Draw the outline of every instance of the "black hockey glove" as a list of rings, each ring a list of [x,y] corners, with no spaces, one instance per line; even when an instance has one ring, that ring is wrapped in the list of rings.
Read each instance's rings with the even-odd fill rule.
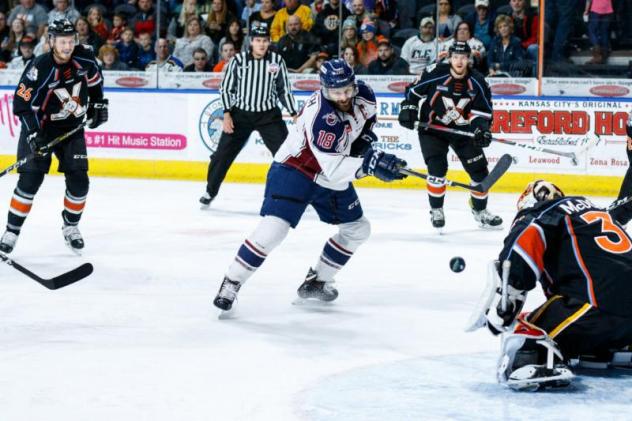
[[[109,117],[108,108],[109,103],[108,99],[104,99],[97,101],[91,101],[88,106],[87,114],[87,118],[90,122],[88,127],[91,129],[94,129],[107,122]]]
[[[372,175],[381,180],[387,182],[404,179],[406,175],[399,172],[400,169],[406,167],[407,163],[403,160],[392,154],[388,154],[381,151],[376,151],[371,149],[366,152],[362,166],[362,170],[365,174]]]
[[[414,130],[415,123],[418,119],[418,106],[406,100],[403,100],[400,105],[400,111],[398,116],[398,120],[401,126],[410,130]]]
[[[361,133],[359,137],[352,143],[350,151],[350,156],[358,157],[362,157],[366,154],[369,149],[372,149],[372,144],[378,140],[377,136],[371,131],[366,131]]]
[[[492,138],[492,134],[489,128],[489,123],[485,119],[478,117],[473,120],[471,124],[474,130],[473,134],[474,134],[473,142],[474,146],[482,148],[486,148],[491,144]]]
[[[42,132],[38,130],[32,130],[27,136],[27,142],[32,152],[39,154],[46,154],[48,151],[47,145],[47,141],[44,136]]]

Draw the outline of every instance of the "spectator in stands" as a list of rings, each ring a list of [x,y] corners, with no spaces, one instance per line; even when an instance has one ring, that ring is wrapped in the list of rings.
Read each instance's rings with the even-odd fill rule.
[[[471,58],[470,56],[471,65],[476,69],[482,72],[486,73],[485,65],[486,51],[485,47],[481,41],[472,36],[470,24],[465,21],[461,21],[456,28],[456,36],[440,46],[439,60],[446,62],[449,52],[449,48],[453,45],[455,41],[460,41],[467,42],[471,50]]]
[[[254,13],[258,12],[261,8],[261,3],[255,3],[255,0],[245,0],[245,4],[243,10],[242,8],[241,21],[242,25],[246,26],[249,24],[250,18]]]
[[[36,57],[42,54],[46,53],[50,51],[50,46],[48,38],[48,24],[45,28],[43,33],[39,40],[39,41],[35,46],[33,51],[33,55]]]
[[[513,35],[513,21],[511,17],[504,15],[499,15],[496,19],[495,24],[495,28],[497,35],[492,40],[488,56],[489,76],[495,76],[506,75],[519,77],[525,75],[525,52],[521,44],[520,39]]]
[[[202,48],[197,48],[193,53],[192,59],[192,63],[184,67],[184,72],[213,72],[213,67],[209,61],[209,57],[206,51]]]
[[[198,10],[197,0],[184,0],[177,13],[172,17],[167,30],[167,39],[173,42],[178,38],[184,37],[184,29],[189,18],[193,17],[200,18]]]
[[[144,70],[149,63],[153,60],[155,60],[156,56],[154,45],[151,34],[147,32],[142,32],[139,36],[139,46],[136,58],[136,63],[135,67]]]
[[[125,28],[122,33],[120,41],[115,44],[116,50],[117,48],[119,60],[130,68],[134,68],[138,67],[142,70],[147,63],[142,66],[137,63],[139,52],[139,47],[134,40],[134,34],[132,28]],[[139,39],[142,39],[144,34],[151,39],[150,35],[146,32],[142,32]]]
[[[368,21],[362,24],[360,31],[362,39],[358,43],[356,46],[358,53],[358,57],[359,63],[366,67],[367,67],[369,63],[377,58],[377,50],[378,48],[376,40],[376,28],[374,22]]]
[[[277,52],[284,58],[289,73],[302,73],[311,68],[316,60],[318,49],[318,42],[314,35],[302,29],[302,24],[300,18],[296,15],[290,15],[286,24],[286,35],[282,36],[277,44]]]
[[[466,20],[470,23],[470,26],[473,30],[473,36],[481,41],[487,50],[488,50],[491,44],[491,41],[495,34],[494,31],[494,14],[489,9],[489,0],[475,0],[475,12],[469,15]]]
[[[439,0],[439,19],[437,24],[438,28],[437,33],[444,38],[448,38],[454,36],[456,29],[457,25],[462,21],[461,17],[452,13],[451,0]]]
[[[567,61],[566,46],[573,22],[574,13],[577,9],[578,4],[578,0],[555,0],[555,1],[545,1],[545,9],[546,41],[552,38],[551,42],[547,42],[546,45],[552,45],[552,61],[556,63]]]
[[[94,51],[97,52],[103,43],[99,37],[92,31],[86,18],[80,16],[75,23],[75,28],[77,32],[79,43],[82,44],[91,46]]]
[[[319,51],[316,56],[316,60],[315,60],[311,70],[310,73],[313,73],[318,74],[323,63],[329,59],[330,58],[329,54],[325,51]]]
[[[53,3],[54,7],[48,14],[48,23],[52,23],[54,20],[63,19],[68,19],[73,25],[80,16],[80,13],[73,7],[69,5],[69,0],[54,0]]]
[[[378,26],[380,29],[380,33],[386,36],[390,36],[390,32],[398,25],[398,17],[397,0],[376,0],[375,5],[374,12],[377,17]]]
[[[512,10],[512,15],[514,27],[514,33],[521,41],[521,45],[525,50],[527,59],[534,63],[534,72],[538,57],[538,44],[539,22],[539,16],[527,5],[526,0],[510,0],[510,6]]]
[[[240,52],[244,50],[244,44],[245,38],[242,25],[240,20],[233,19],[229,24],[226,34],[220,41],[219,46],[220,51],[222,44],[229,40],[232,41],[235,49]]]
[[[584,12],[584,15],[588,22],[588,33],[592,46],[592,59],[587,63],[592,64],[606,64],[609,53],[609,42],[610,24],[614,15],[613,5],[611,0],[587,0]]]
[[[20,55],[14,58],[9,62],[7,67],[8,69],[21,70],[25,69],[28,63],[32,60],[35,41],[31,36],[27,35],[23,36],[19,43],[19,51]]]
[[[420,23],[420,33],[408,39],[404,44],[401,51],[401,57],[409,63],[409,70],[411,74],[420,75],[427,66],[435,62],[437,57],[437,48],[434,41],[435,27],[433,17],[424,17]]]
[[[207,57],[211,57],[214,46],[209,36],[203,34],[199,19],[195,16],[191,16],[186,23],[186,28],[184,36],[176,40],[175,47],[173,55],[181,59],[185,66],[193,63],[193,53],[196,49],[201,48],[205,50],[207,54]]]
[[[35,3],[35,0],[20,0],[19,4],[12,9],[8,20],[10,26],[15,18],[23,19],[25,26],[25,32],[32,35],[37,38],[43,33],[44,25],[48,24],[48,12],[40,5]]]
[[[109,38],[110,32],[109,25],[104,20],[100,6],[94,6],[89,8],[88,12],[87,17],[90,27],[95,34],[104,42]]]
[[[226,4],[226,0],[212,0],[212,9],[207,18],[207,27],[206,31],[209,36],[215,45],[217,45],[226,32],[229,23],[236,18],[228,9]]]
[[[339,50],[339,28],[341,24],[339,17],[340,12],[339,8],[341,0],[330,0],[329,4],[326,4],[318,14],[312,32],[321,39],[321,48],[328,52],[330,56],[336,55]],[[342,9],[342,15],[343,21],[351,14],[344,6]]]
[[[366,74],[367,69],[358,62],[358,56],[356,48],[352,46],[348,46],[343,49],[341,54],[343,59],[346,61],[349,66],[353,68],[355,74]]]
[[[0,12],[0,61],[5,62],[9,62],[12,58],[11,50],[10,52],[6,47],[10,44],[12,30],[7,24],[6,14]],[[24,25],[22,20],[17,25],[21,24],[22,34],[24,30]]]
[[[304,30],[310,32],[314,23],[313,18],[309,6],[301,5],[298,0],[285,0],[286,7],[280,9],[276,14],[273,20],[272,25],[270,28],[270,33],[271,41],[274,43],[278,42],[282,36],[286,34],[286,26],[288,18],[293,15],[298,16],[301,21],[301,25]]]
[[[153,4],[153,0],[138,0],[137,5],[138,11],[130,21],[130,27],[134,30],[134,34],[137,36],[142,32],[148,32],[154,34],[156,30],[157,12],[154,8]],[[161,9],[160,24],[161,24],[160,31],[162,34],[166,26],[166,17],[164,11]]]
[[[114,47],[110,45],[103,45],[99,50],[98,54],[98,58],[100,61],[102,66],[102,70],[119,71],[124,71],[129,70],[129,67],[124,63],[119,60],[119,55],[118,50]]]
[[[258,25],[260,23],[266,23],[269,29],[272,25],[276,11],[274,7],[274,0],[261,0],[261,9],[255,13],[251,14],[248,23],[248,28]]]
[[[184,67],[180,59],[170,54],[168,40],[161,38],[157,40],[155,47],[156,59],[152,61],[146,66],[145,71],[150,72],[156,72],[157,68],[161,72],[182,72]]]
[[[356,46],[359,41],[357,34],[357,29],[354,17],[349,17],[343,22],[342,31],[342,39],[340,47],[341,51],[342,50],[348,47],[356,48]]]
[[[375,75],[407,75],[409,72],[409,66],[406,61],[394,54],[393,47],[389,39],[381,37],[378,42],[378,54],[377,59],[371,62],[368,67],[368,74]]]
[[[120,41],[121,35],[123,30],[127,28],[127,19],[123,13],[115,13],[113,17],[112,28],[109,35],[107,39],[108,44],[113,45]]]
[[[366,8],[363,0],[353,0],[351,3],[351,11],[352,15],[351,15],[354,19],[357,30],[360,30],[361,26],[366,20],[370,20],[370,15]]]
[[[227,40],[221,45],[220,52],[220,59],[217,64],[213,68],[213,72],[224,72],[225,66],[236,53],[235,46],[231,40]]]

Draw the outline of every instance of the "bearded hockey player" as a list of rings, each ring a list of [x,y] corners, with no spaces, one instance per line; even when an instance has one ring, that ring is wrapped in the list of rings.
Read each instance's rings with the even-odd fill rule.
[[[322,222],[339,226],[338,233],[327,240],[315,266],[309,269],[304,282],[297,290],[300,298],[332,301],[337,298],[338,292],[333,285],[335,277],[362,243],[369,237],[370,225],[363,212],[358,196],[351,182],[367,175],[372,175],[386,182],[404,178],[399,171],[407,163],[394,155],[375,150],[371,146],[377,138],[372,129],[376,119],[376,98],[371,88],[360,81],[356,82],[354,73],[344,60],[336,59],[324,63],[320,70],[321,89],[310,97],[299,114],[296,124],[275,156],[267,177],[264,201],[260,213],[263,218],[253,233],[247,237],[227,271],[213,305],[223,310],[230,310],[239,290],[249,277],[262,265],[269,253],[283,241],[290,229],[296,227],[309,204],[314,208]]]
[[[399,116],[399,122],[403,127],[413,130],[417,121],[424,124],[432,124],[460,130],[468,130],[475,134],[473,138],[436,131],[420,126],[419,137],[422,154],[430,176],[444,178],[448,169],[448,149],[452,147],[472,181],[473,186],[479,183],[488,175],[488,164],[483,149],[490,145],[492,136],[490,130],[492,112],[491,92],[483,76],[475,70],[469,68],[470,48],[467,43],[457,41],[449,48],[449,64],[439,64],[433,70],[423,74],[420,80],[406,89],[405,99],[402,103]],[[482,228],[500,228],[503,219],[487,211],[487,192],[471,192],[470,205],[474,218]],[[445,226],[445,216],[443,208],[446,184],[428,181],[427,187],[431,209],[430,213],[432,226],[440,230]]]
[[[89,186],[86,144],[83,128],[49,150],[47,146],[52,140],[80,126],[86,116],[90,121],[89,128],[93,129],[108,121],[108,100],[103,98],[103,79],[92,49],[78,44],[76,30],[68,19],[59,19],[50,24],[48,28],[50,52],[37,57],[26,67],[15,92],[13,105],[14,113],[21,120],[21,132],[18,144],[17,157],[18,161],[34,151],[37,157],[18,167],[19,179],[11,200],[6,231],[0,240],[0,251],[10,253],[14,248],[22,226],[31,209],[34,198],[51,164],[51,151],[59,159],[59,171],[65,174],[66,189],[62,214],[62,232],[67,245],[77,254],[84,246],[84,241],[77,227],[84,208]]]
[[[503,332],[502,351],[497,373],[499,381],[515,389],[532,390],[550,386],[567,386],[573,377],[566,364],[570,359],[586,357],[608,360],[614,352],[632,343],[632,240],[611,215],[581,196],[565,197],[561,190],[550,182],[539,180],[528,185],[518,202],[518,212],[499,258],[505,268],[492,271],[497,280],[503,275],[504,282],[496,281],[498,287],[488,307],[485,323],[494,335]],[[529,291],[535,288],[539,281],[548,300],[529,314],[519,315]]]

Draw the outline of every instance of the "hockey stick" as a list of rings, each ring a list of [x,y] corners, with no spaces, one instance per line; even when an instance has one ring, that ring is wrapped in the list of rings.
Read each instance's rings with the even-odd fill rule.
[[[25,164],[35,158],[39,156],[45,156],[51,149],[53,147],[66,139],[85,127],[88,121],[82,123],[78,126],[68,132],[61,135],[49,142],[44,148],[47,152],[43,153],[35,152],[30,153],[13,164],[0,172],[0,177],[4,176],[13,170]]]
[[[606,209],[608,212],[613,210],[628,203],[632,202],[632,196],[626,196],[611,203]]]
[[[70,271],[50,279],[45,279],[38,276],[2,253],[0,253],[0,258],[3,262],[29,277],[50,290],[56,290],[74,283],[90,275],[93,271],[93,267],[91,263],[86,263]]]
[[[539,152],[551,154],[564,157],[571,159],[571,163],[576,167],[578,164],[577,156],[575,152],[566,152],[553,150],[548,148],[520,143],[510,140],[495,138],[494,137],[490,140],[500,143],[520,147]],[[420,123],[419,126],[429,129],[468,137],[472,138],[474,137],[474,133],[437,125],[424,123]],[[590,145],[587,147],[579,151],[579,153],[584,153],[589,148],[594,145]]]
[[[408,168],[403,168],[399,170],[400,173],[424,179],[435,184],[441,184],[449,186],[460,187],[472,191],[483,193],[488,191],[505,173],[512,164],[512,157],[508,154],[504,154],[498,161],[487,177],[481,182],[475,185],[465,184],[444,178],[432,176],[427,174],[417,172]]]

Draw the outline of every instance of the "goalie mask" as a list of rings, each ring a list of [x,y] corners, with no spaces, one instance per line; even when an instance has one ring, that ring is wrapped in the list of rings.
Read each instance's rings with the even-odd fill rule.
[[[528,184],[524,192],[520,196],[517,203],[518,210],[522,210],[526,208],[531,207],[540,202],[564,197],[564,193],[553,183],[543,180],[537,180]]]

